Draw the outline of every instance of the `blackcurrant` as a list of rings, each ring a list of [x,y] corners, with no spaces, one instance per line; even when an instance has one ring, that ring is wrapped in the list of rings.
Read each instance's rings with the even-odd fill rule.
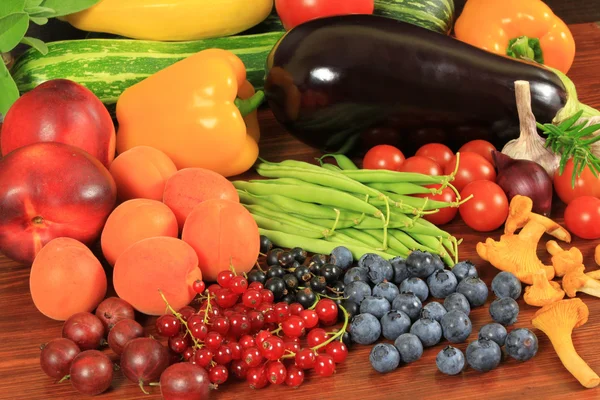
[[[311,263],[309,266],[309,270],[313,275],[317,275],[320,276],[321,274],[321,269],[323,265],[324,264],[316,263]]]
[[[294,270],[294,274],[300,283],[302,284],[302,283],[310,281],[310,280],[312,276],[310,271],[308,267],[306,266],[300,266]]]
[[[294,293],[289,291],[288,292],[288,293],[283,296],[280,300],[289,304],[296,302],[296,297]]]
[[[337,281],[332,284],[332,285],[328,287],[328,291],[335,297],[339,296],[343,296],[345,285],[342,281]]]
[[[311,279],[310,283],[311,289],[315,292],[320,293],[326,290],[327,283],[324,277],[322,276],[315,276]]]
[[[249,283],[254,282],[256,281],[264,284],[266,280],[266,274],[262,271],[257,269],[253,269],[248,273],[248,277],[247,279]]]
[[[317,264],[322,265],[326,263],[327,261],[327,256],[323,254],[315,254],[311,257],[310,264]]]
[[[283,279],[285,283],[288,290],[288,291],[298,289],[296,288],[300,285],[299,284],[298,280],[294,274],[288,273],[283,276]]]
[[[344,344],[345,344],[348,349],[351,347],[352,343],[349,332],[344,332],[342,335],[342,340]]]
[[[267,254],[266,261],[267,265],[271,266],[274,265],[278,265],[278,255],[283,252],[283,250],[279,248],[272,248]]]
[[[296,261],[302,264],[304,263],[307,257],[307,252],[303,249],[299,247],[294,247],[290,252]]]
[[[270,290],[273,294],[276,301],[280,300],[286,293],[286,288],[285,283],[282,278],[278,277],[271,277],[264,283],[264,288]]]
[[[360,305],[353,301],[348,299],[344,299],[338,304],[342,306],[338,308],[338,320],[343,321],[344,319],[344,315],[342,310],[341,307],[343,307],[349,315],[349,319],[351,319],[356,315],[360,314]]]
[[[308,288],[304,288],[296,293],[296,302],[300,303],[305,309],[310,308],[314,303],[316,299],[316,296],[312,289]]]
[[[268,278],[277,277],[282,278],[285,274],[286,272],[282,267],[277,265],[273,265],[267,270],[266,274],[267,280]]]
[[[284,251],[284,252],[279,253],[278,258],[279,265],[284,266],[282,267],[287,267],[291,266],[294,261],[294,259],[293,255],[289,252],[288,251]]]
[[[269,238],[263,235],[260,235],[260,252],[264,254],[267,254],[273,247],[273,245]]]
[[[288,268],[292,271],[293,271],[302,265],[300,264],[302,263],[297,262],[299,261],[294,260],[292,264]]]
[[[341,277],[342,271],[338,266],[331,264],[324,264],[321,268],[321,275],[325,278],[328,283],[332,283],[336,281]]]

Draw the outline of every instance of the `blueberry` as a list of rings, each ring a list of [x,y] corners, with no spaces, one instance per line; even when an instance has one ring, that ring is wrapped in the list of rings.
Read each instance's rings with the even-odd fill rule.
[[[418,319],[420,312],[422,308],[422,304],[418,297],[412,293],[400,293],[394,300],[392,304],[392,309],[396,310],[401,311],[407,314],[412,321],[416,321]]]
[[[273,247],[273,245],[269,238],[263,235],[260,235],[260,252],[263,254],[267,254]]]
[[[374,315],[377,319],[381,319],[386,312],[390,311],[391,307],[390,303],[384,297],[378,296],[366,296],[360,304],[360,313],[368,313]]]
[[[357,281],[368,282],[369,280],[368,273],[368,269],[363,267],[352,267],[346,271],[343,281],[346,286],[353,281]]]
[[[360,281],[354,281],[347,283],[344,292],[344,297],[358,304],[360,304],[365,297],[372,295],[371,288],[367,283]]]
[[[468,277],[473,277],[477,278],[478,274],[477,270],[474,264],[468,260],[466,261],[462,261],[454,265],[451,270],[459,282]]]
[[[414,362],[420,359],[423,353],[423,346],[419,338],[413,334],[410,333],[406,333],[401,335],[395,340],[394,345],[398,351],[400,355],[401,361],[407,364]]]
[[[359,314],[352,318],[349,328],[352,341],[359,344],[366,345],[375,343],[379,338],[381,334],[381,326],[379,320],[371,314],[366,313],[364,314]]]
[[[489,312],[493,320],[505,326],[513,325],[517,320],[519,312],[519,307],[518,303],[514,299],[510,297],[504,298],[498,298],[492,302],[489,308]]]
[[[371,350],[369,357],[370,362],[372,366],[377,372],[384,373],[390,372],[394,370],[399,366],[400,360],[400,355],[397,349],[393,345],[386,343],[379,343],[374,346]]]
[[[410,292],[414,294],[423,302],[429,297],[429,290],[425,281],[419,278],[415,277],[411,277],[402,282],[399,287],[399,292]]]
[[[441,350],[436,357],[436,364],[440,372],[449,375],[456,375],[460,373],[464,368],[465,364],[465,358],[463,352],[459,349],[452,346],[448,346]]]
[[[438,302],[432,301],[424,306],[421,312],[421,318],[426,318],[433,319],[439,322],[441,322],[442,317],[447,313],[447,311],[442,304]]]
[[[510,272],[502,271],[495,276],[492,281],[491,286],[492,290],[497,297],[500,298],[510,297],[516,300],[520,297],[522,290],[522,285],[519,279],[515,275]]]
[[[462,280],[458,285],[456,291],[462,294],[466,297],[469,302],[471,307],[475,307],[482,306],[486,302],[488,295],[488,289],[486,285],[480,278],[469,277]]]
[[[296,247],[292,249],[291,248],[290,252],[294,258],[294,260],[298,262],[299,264],[303,264],[305,261],[307,257],[307,252],[303,249],[299,247]]]
[[[326,280],[329,284],[336,282],[341,276],[343,272],[339,267],[333,264],[332,264],[326,263],[328,264],[324,264],[321,268],[321,274]]]
[[[350,319],[356,315],[360,313],[360,305],[353,301],[348,299],[343,299],[340,304],[346,311],[349,315]],[[343,313],[340,307],[338,307],[338,319],[342,321],[344,320]]]
[[[330,263],[339,267],[343,271],[344,271],[351,267],[353,262],[353,256],[350,250],[343,246],[338,246],[332,250],[330,257]]]
[[[407,267],[405,259],[399,256],[389,260],[393,268],[394,272],[393,282],[397,285],[400,285],[402,281],[410,277]]]
[[[505,348],[508,355],[519,361],[526,361],[534,357],[538,350],[538,340],[536,335],[530,330],[526,328],[519,328],[513,330],[507,335],[505,343]]]
[[[459,293],[454,293],[446,297],[443,304],[444,308],[448,311],[456,310],[461,311],[467,315],[471,314],[470,313],[470,305],[468,300],[463,294]]]
[[[394,271],[392,266],[389,261],[376,254],[370,253],[365,254],[359,259],[358,264],[359,267],[366,267],[368,270],[368,275],[369,279],[373,284],[377,284],[384,281],[384,280],[391,281],[393,277]]]
[[[411,327],[411,321],[408,315],[404,312],[395,310],[391,310],[382,317],[380,321],[383,335],[386,339],[390,340],[394,340],[400,336],[401,334],[408,333]]]
[[[430,347],[435,345],[440,342],[442,335],[442,329],[440,325],[436,320],[430,319],[419,319],[411,326],[410,332],[416,336],[420,339],[424,347]]]
[[[448,341],[455,343],[462,343],[468,338],[472,331],[472,324],[468,316],[461,311],[455,310],[447,312],[442,318],[441,324],[443,335]]]
[[[399,290],[397,286],[390,282],[382,282],[374,286],[372,290],[372,294],[377,296],[381,296],[387,299],[391,304],[396,296],[399,294]]]
[[[440,258],[435,255],[428,252],[424,252],[419,250],[415,250],[409,254],[406,260],[407,268],[410,276],[417,277],[424,279],[433,273],[437,269],[443,269],[444,265]]]
[[[467,346],[466,353],[466,359],[469,366],[480,372],[487,372],[496,368],[500,364],[502,352],[499,345],[493,341],[485,339],[479,339],[472,342]]]
[[[486,339],[491,340],[495,342],[500,346],[504,346],[507,333],[506,328],[502,325],[498,323],[488,323],[480,328],[478,336],[479,339]]]
[[[456,276],[449,270],[437,270],[427,278],[427,284],[431,295],[436,298],[445,298],[456,291],[458,283]]]

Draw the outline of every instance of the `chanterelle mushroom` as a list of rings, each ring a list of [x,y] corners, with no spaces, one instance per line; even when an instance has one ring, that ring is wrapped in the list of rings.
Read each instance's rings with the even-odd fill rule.
[[[512,234],[517,230],[524,227],[529,221],[535,221],[543,225],[547,233],[562,241],[569,242],[571,241],[571,235],[567,230],[549,218],[536,213],[532,212],[533,202],[528,196],[516,195],[511,200],[509,207],[509,214],[505,224],[504,234]]]
[[[531,275],[540,269],[544,270],[549,281],[555,276],[554,268],[543,264],[537,256],[537,245],[539,240],[545,232],[545,227],[541,224],[531,219],[517,235],[511,234],[502,235],[499,242],[497,242],[490,238],[486,239],[485,243],[479,242],[476,247],[476,251],[481,258],[489,262],[495,267],[501,270],[511,272],[521,281],[530,285],[533,283]]]
[[[563,299],[565,293],[561,288],[559,282],[548,281],[545,270],[541,269],[532,274],[533,285],[525,288],[524,299],[526,303],[533,306],[542,307],[546,305]]]
[[[533,326],[545,333],[550,340],[558,356],[565,367],[585,388],[594,388],[600,384],[600,378],[577,353],[574,347],[571,336],[573,329],[581,326],[587,322],[589,311],[588,307],[579,298],[563,300],[546,305],[536,312],[532,320]]]
[[[564,276],[569,269],[583,265],[583,256],[580,250],[575,247],[571,247],[568,251],[561,248],[555,240],[551,240],[546,243],[546,249],[552,256],[552,264],[555,270],[555,276],[560,277]]]
[[[569,297],[575,297],[577,292],[582,292],[592,296],[600,297],[600,281],[594,279],[585,273],[585,267],[581,265],[577,267],[569,269],[562,280],[563,289]]]

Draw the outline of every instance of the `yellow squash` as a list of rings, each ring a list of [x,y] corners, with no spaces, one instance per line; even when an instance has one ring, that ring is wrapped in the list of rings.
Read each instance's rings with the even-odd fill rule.
[[[62,18],[78,29],[93,32],[109,33],[136,39],[164,41],[182,41],[234,35],[250,28],[263,21],[272,12],[273,0],[113,0],[101,0],[100,2],[86,10],[69,15]]]

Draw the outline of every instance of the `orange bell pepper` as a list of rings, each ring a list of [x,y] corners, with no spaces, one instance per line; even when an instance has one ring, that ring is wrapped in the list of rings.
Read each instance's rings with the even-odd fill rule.
[[[575,42],[567,25],[541,0],[468,0],[455,25],[455,35],[457,39],[494,53],[532,60],[558,70],[566,74],[572,65],[575,55]]]
[[[119,124],[116,147],[119,154],[133,147],[143,145],[155,147],[168,155],[178,168],[199,167],[209,169],[228,177],[243,173],[253,165],[258,156],[258,143],[260,136],[256,110],[265,98],[262,90],[257,93],[246,79],[246,72],[243,62],[231,52],[219,49],[209,49],[195,54],[160,71],[124,91],[117,101],[116,113]]]

